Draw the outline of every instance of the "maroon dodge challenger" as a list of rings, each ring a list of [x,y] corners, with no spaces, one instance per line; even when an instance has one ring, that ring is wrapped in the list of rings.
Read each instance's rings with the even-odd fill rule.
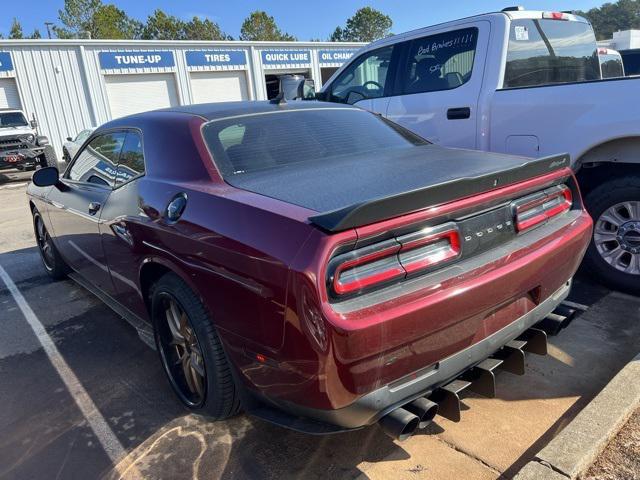
[[[459,391],[467,386],[486,395],[494,394],[493,371],[497,367],[516,373],[524,367],[524,352],[545,353],[546,337],[536,324],[550,315],[566,297],[591,236],[592,222],[585,210],[566,155],[534,159],[439,147],[376,115],[354,107],[318,102],[240,102],[186,106],[139,114],[112,121],[94,131],[61,176],[53,166],[36,171],[28,192],[38,246],[46,271],[55,279],[69,274],[129,321],[151,324],[163,368],[179,400],[190,409],[213,419],[225,419],[241,409],[273,422],[310,433],[338,432],[377,423],[394,438],[405,438],[432,419],[439,405],[441,414],[459,420]]]

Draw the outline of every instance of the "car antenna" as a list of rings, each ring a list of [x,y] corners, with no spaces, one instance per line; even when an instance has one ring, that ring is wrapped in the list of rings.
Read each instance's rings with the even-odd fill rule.
[[[275,104],[282,105],[286,105],[287,103],[284,93],[284,91],[281,91],[278,95],[271,100],[270,99],[270,103]]]

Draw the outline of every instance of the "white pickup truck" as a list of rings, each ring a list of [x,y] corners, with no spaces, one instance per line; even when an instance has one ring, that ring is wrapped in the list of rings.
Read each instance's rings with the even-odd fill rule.
[[[640,292],[640,103],[640,78],[602,79],[595,36],[587,20],[569,13],[525,11],[515,7],[496,13],[484,14],[392,36],[366,46],[333,75],[317,96],[322,100],[354,104],[382,115],[441,145],[537,157],[568,152],[578,176],[586,204],[595,221],[594,237],[584,261],[598,279],[618,288]]]

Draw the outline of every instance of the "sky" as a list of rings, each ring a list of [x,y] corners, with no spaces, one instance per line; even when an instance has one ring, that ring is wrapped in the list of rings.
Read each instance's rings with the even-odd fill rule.
[[[307,2],[299,0],[262,1],[246,0],[236,0],[221,2],[213,0],[156,0],[152,1],[136,0],[103,0],[103,3],[113,3],[133,17],[143,21],[157,8],[183,19],[189,19],[195,16],[206,17],[218,23],[225,32],[237,39],[242,22],[253,10],[264,10],[275,18],[280,28],[302,40],[328,38],[337,25],[342,25],[358,9],[364,6],[371,6],[390,16],[393,21],[392,32],[397,33],[481,13],[500,10],[506,6],[517,5],[517,1],[469,0],[381,0],[368,2],[360,0],[324,0],[320,2]],[[0,0],[2,14],[0,18],[0,32],[7,36],[12,20],[15,16],[22,25],[25,35],[30,35],[34,28],[39,28],[43,36],[47,36],[44,21],[58,22],[58,10],[64,6],[64,0]],[[526,2],[520,1],[526,8],[532,10],[585,10],[603,4],[604,0],[530,0]]]

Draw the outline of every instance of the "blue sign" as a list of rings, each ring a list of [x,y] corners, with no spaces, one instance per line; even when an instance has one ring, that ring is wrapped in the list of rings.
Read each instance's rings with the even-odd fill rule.
[[[309,65],[311,56],[309,50],[264,50],[261,52],[262,64],[267,66],[272,65],[286,64],[305,65]]]
[[[354,54],[358,50],[337,49],[332,50],[319,50],[318,55],[319,63],[344,63],[350,59]]]
[[[11,71],[13,70],[13,66],[11,56],[12,55],[8,52],[0,52],[0,71]]]
[[[108,52],[99,52],[99,60],[102,69],[119,69],[142,68],[173,67],[175,65],[173,53],[170,51],[126,51]]]
[[[230,50],[204,50],[200,51],[187,51],[186,56],[187,66],[242,66],[246,65],[246,56],[244,51]]]

